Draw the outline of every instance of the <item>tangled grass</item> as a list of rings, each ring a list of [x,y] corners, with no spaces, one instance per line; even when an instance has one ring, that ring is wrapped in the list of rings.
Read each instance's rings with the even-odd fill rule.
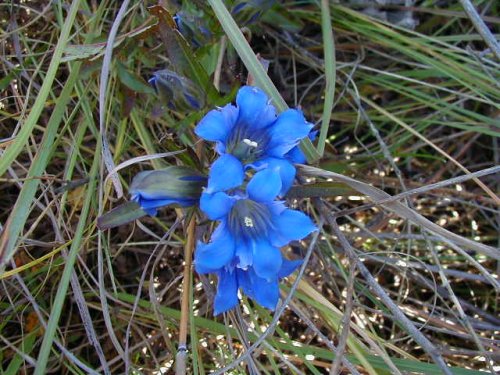
[[[499,59],[459,5],[423,1],[410,8],[392,4],[382,8],[323,1],[280,1],[241,31],[218,0],[191,3],[212,34],[196,46],[196,22],[193,36],[182,38],[170,16],[180,9],[171,2],[125,2],[75,0],[71,2],[25,1],[0,4],[2,40],[0,91],[0,231],[0,374],[55,373],[162,374],[166,373],[337,374],[474,374],[499,372],[498,269],[499,265],[498,164]],[[182,163],[204,170],[215,155],[208,145],[199,144],[193,133],[194,125],[210,109],[233,99],[236,88],[248,79],[268,92],[278,108],[300,107],[321,132],[316,143],[303,145],[313,165],[300,167],[299,180],[288,196],[289,205],[309,213],[321,229],[319,233],[284,249],[288,257],[308,259],[298,274],[289,277],[282,287],[282,304],[272,313],[243,298],[239,308],[221,317],[212,317],[214,280],[191,273],[184,256],[195,238],[206,237],[211,228],[199,214],[196,227],[187,223],[192,211],[165,209],[155,218],[146,218],[106,231],[97,230],[96,218],[124,201],[129,181],[140,170]],[[195,110],[172,92],[173,106],[166,106],[146,82],[153,72],[165,68],[191,80],[204,103]],[[500,22],[494,1],[478,1],[474,4],[493,33]],[[187,333],[187,352],[178,348]],[[261,62],[269,61],[267,74]]]

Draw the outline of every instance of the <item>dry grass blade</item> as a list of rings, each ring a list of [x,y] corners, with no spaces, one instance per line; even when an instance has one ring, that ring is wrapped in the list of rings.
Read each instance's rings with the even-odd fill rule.
[[[117,175],[112,172],[115,168],[113,157],[110,150],[107,134],[106,123],[106,107],[107,99],[106,95],[108,87],[108,81],[114,44],[115,39],[120,25],[128,7],[130,0],[124,0],[121,5],[120,9],[114,21],[108,37],[101,70],[99,96],[99,129],[102,140],[102,156],[113,183],[118,198],[123,197],[123,189],[120,181]]]
[[[472,3],[468,0],[459,0],[462,6],[476,29],[483,38],[486,43],[495,55],[497,60],[500,60],[500,46],[495,36],[491,32],[484,22]]]
[[[180,154],[186,150],[180,150],[178,151],[164,153],[160,153],[152,155],[148,155],[140,156],[130,159],[121,163],[108,172],[108,174],[104,181],[105,185],[109,179],[119,171],[123,169],[138,163],[152,160],[162,158],[168,157]]]
[[[350,259],[357,267],[370,286],[391,312],[396,320],[409,332],[414,340],[422,347],[441,369],[444,374],[448,375],[452,375],[451,371],[436,348],[415,326],[403,313],[387,294],[356,255],[347,239],[338,226],[335,220],[330,220],[329,222],[342,245],[346,251]]]
[[[500,250],[491,247],[463,237],[449,231],[432,222],[416,212],[401,203],[392,201],[387,203],[382,203],[381,206],[395,213],[401,217],[407,219],[431,232],[444,237],[457,244],[479,252],[488,256],[496,260],[500,260]],[[344,183],[361,193],[366,195],[375,202],[393,198],[390,195],[379,189],[365,183],[340,174],[319,169],[314,167],[302,165],[300,168],[303,173],[308,176],[328,178]]]
[[[430,141],[425,137],[413,129],[405,123],[372,101],[366,98],[363,98],[363,102],[364,101],[377,110],[403,127],[414,135],[418,137],[452,162],[457,166],[463,171],[468,174],[472,173],[471,172],[442,149]],[[500,206],[500,199],[490,188],[485,185],[479,180],[476,178],[472,179]]]

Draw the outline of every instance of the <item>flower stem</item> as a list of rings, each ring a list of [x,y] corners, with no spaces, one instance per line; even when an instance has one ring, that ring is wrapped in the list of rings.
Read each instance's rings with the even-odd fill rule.
[[[187,240],[184,249],[184,261],[183,282],[181,306],[181,312],[179,332],[178,350],[176,356],[176,375],[182,375],[186,374],[187,335],[188,330],[189,308],[190,282],[190,278],[192,263],[192,255],[194,248],[196,220],[195,215],[193,215],[189,223],[187,230]]]
[[[179,331],[179,336],[178,349],[175,362],[176,367],[176,375],[186,375],[187,338],[189,313],[189,305],[191,282],[192,256],[194,251],[195,241],[196,217],[196,213],[193,213],[186,231],[186,241],[184,249],[184,260],[183,283],[181,305],[181,313]],[[203,142],[199,141],[196,145],[195,153],[201,161],[203,154]]]

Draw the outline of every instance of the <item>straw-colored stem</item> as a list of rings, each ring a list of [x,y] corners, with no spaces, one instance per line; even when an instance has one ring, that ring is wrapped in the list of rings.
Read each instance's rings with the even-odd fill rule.
[[[186,374],[186,363],[187,341],[188,324],[189,314],[189,309],[190,281],[192,261],[192,256],[194,248],[196,221],[195,217],[193,215],[187,229],[187,240],[184,249],[184,263],[183,282],[181,306],[181,312],[179,332],[179,338],[178,351],[176,357],[176,375]]]

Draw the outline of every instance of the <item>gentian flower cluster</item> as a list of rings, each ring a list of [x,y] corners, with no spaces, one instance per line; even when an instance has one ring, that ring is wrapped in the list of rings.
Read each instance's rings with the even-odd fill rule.
[[[194,262],[196,271],[201,274],[214,273],[218,278],[218,286],[214,304],[215,315],[225,312],[237,305],[239,290],[262,306],[274,310],[279,298],[279,280],[291,274],[303,261],[299,260],[290,261],[284,258],[280,249],[292,241],[301,240],[317,229],[309,217],[302,212],[288,208],[282,198],[293,184],[296,172],[294,163],[304,162],[305,158],[297,145],[305,137],[314,137],[313,125],[306,121],[301,111],[293,109],[278,114],[263,91],[255,87],[245,86],[238,91],[235,105],[230,104],[208,112],[195,129],[195,134],[208,141],[215,142],[215,149],[219,156],[210,167],[208,178],[187,167],[173,166],[161,170],[145,171],[136,175],[130,186],[131,200],[137,203],[142,212],[154,216],[159,208],[166,206],[188,207],[199,204],[200,208],[210,220],[217,221],[217,226],[208,243],[198,242]],[[168,75],[158,74],[152,83],[161,91]],[[118,210],[116,214],[110,212],[105,222],[121,223]]]
[[[284,201],[277,199],[284,195],[292,185],[295,175],[294,161],[303,157],[298,148],[299,141],[310,134],[312,124],[307,122],[300,111],[292,109],[278,115],[264,92],[255,87],[245,86],[238,91],[235,106],[229,104],[222,108],[210,111],[201,121],[195,129],[196,134],[206,140],[215,142],[215,148],[220,156],[211,166],[206,189],[201,193],[200,207],[209,219],[219,222],[208,243],[199,242],[195,254],[195,268],[199,274],[214,273],[218,276],[218,287],[214,305],[216,315],[232,308],[238,303],[237,293],[239,289],[262,306],[274,310],[279,298],[279,279],[289,276],[302,262],[283,259],[280,248],[295,240],[301,240],[317,229],[310,218],[301,212],[287,208]]]

